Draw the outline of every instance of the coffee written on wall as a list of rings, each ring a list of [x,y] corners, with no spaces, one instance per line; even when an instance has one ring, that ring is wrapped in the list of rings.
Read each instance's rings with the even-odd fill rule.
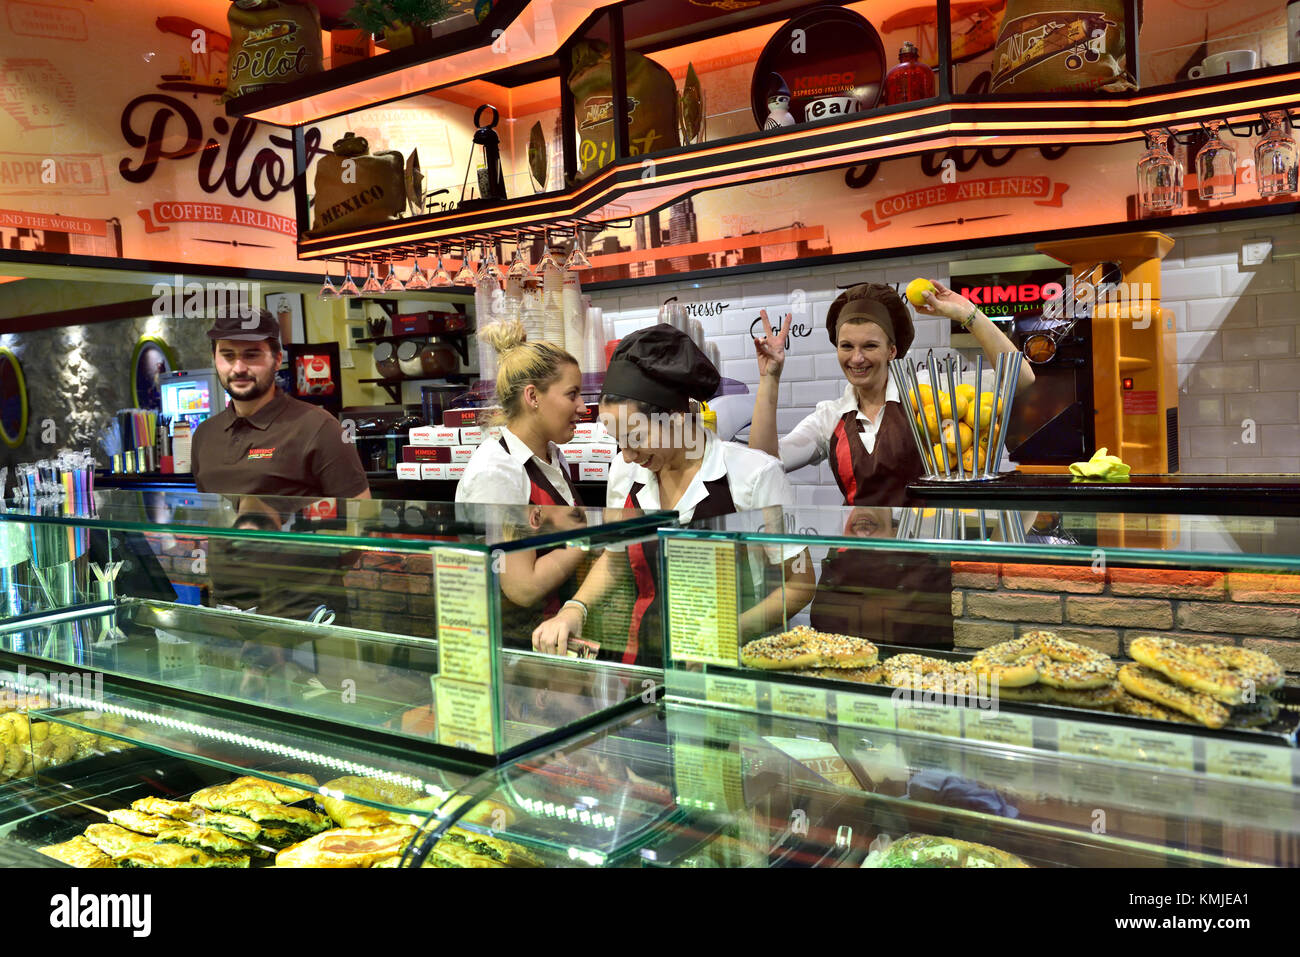
[[[321,72],[323,68],[323,53],[319,12],[314,5],[290,0],[234,0],[227,13],[231,41],[225,100]]]

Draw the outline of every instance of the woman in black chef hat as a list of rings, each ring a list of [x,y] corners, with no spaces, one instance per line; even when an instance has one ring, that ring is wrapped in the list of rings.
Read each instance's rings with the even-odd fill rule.
[[[716,394],[721,379],[717,370],[687,334],[667,324],[659,324],[625,337],[610,360],[600,404],[600,421],[620,445],[621,454],[611,466],[607,495],[607,507],[676,510],[683,524],[738,512],[794,505],[794,493],[779,461],[743,445],[718,439],[691,411],[691,401],[704,401]],[[533,633],[534,649],[564,655],[568,638],[580,636],[589,611],[630,575],[637,591],[625,648],[615,652],[602,646],[601,657],[616,657],[626,663],[657,664],[662,651],[659,619],[656,545],[653,541],[628,547],[625,554],[610,548],[598,561],[574,598]],[[741,635],[753,634],[801,610],[812,596],[814,577],[805,551],[799,547],[779,546],[764,550],[769,564],[782,566],[784,584],[759,599],[757,579],[766,578],[756,555],[750,561],[754,601],[741,615]]]

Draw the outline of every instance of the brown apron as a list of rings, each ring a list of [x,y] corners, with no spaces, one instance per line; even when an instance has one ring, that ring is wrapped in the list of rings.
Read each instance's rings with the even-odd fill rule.
[[[575,576],[567,579],[540,604],[526,607],[516,605],[502,593],[500,597],[500,608],[503,643],[510,647],[530,649],[532,645],[532,633],[540,624],[558,614],[564,603],[575,596],[579,584]],[[531,456],[524,466],[530,485],[529,505],[568,508],[568,504],[547,478],[538,464]],[[562,474],[574,502],[574,507],[583,508],[584,503],[566,468]],[[537,550],[536,558],[541,559],[561,546]],[[509,453],[510,448],[502,437],[499,444]]]
[[[837,425],[830,440],[829,459],[833,473],[847,505],[870,506],[896,506],[906,504],[907,486],[924,475],[924,466],[901,403],[887,401],[882,412],[883,418],[877,433],[873,452],[868,452],[861,438],[863,428],[856,409],[847,410]]]

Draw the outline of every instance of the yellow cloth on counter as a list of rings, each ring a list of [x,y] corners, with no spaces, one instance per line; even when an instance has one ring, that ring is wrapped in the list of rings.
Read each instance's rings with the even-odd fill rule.
[[[1122,462],[1119,457],[1107,454],[1108,449],[1104,447],[1097,450],[1089,461],[1072,463],[1068,468],[1075,479],[1116,482],[1128,482],[1130,475],[1130,466]]]

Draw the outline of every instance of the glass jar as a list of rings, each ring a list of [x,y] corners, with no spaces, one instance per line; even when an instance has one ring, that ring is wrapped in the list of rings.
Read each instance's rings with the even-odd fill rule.
[[[1300,172],[1300,151],[1288,130],[1285,115],[1279,112],[1269,112],[1264,114],[1267,131],[1257,145],[1254,152],[1258,189],[1260,196],[1274,196],[1297,192],[1297,177]]]
[[[1184,171],[1182,166],[1167,148],[1169,134],[1163,131],[1155,131],[1146,133],[1147,149],[1140,158],[1137,165],[1139,203],[1142,208],[1153,211],[1168,211],[1180,208],[1183,203],[1183,189]]]
[[[1232,199],[1236,193],[1236,168],[1237,156],[1235,148],[1223,141],[1219,135],[1220,120],[1206,122],[1210,138],[1196,155],[1199,196],[1206,200]]]

